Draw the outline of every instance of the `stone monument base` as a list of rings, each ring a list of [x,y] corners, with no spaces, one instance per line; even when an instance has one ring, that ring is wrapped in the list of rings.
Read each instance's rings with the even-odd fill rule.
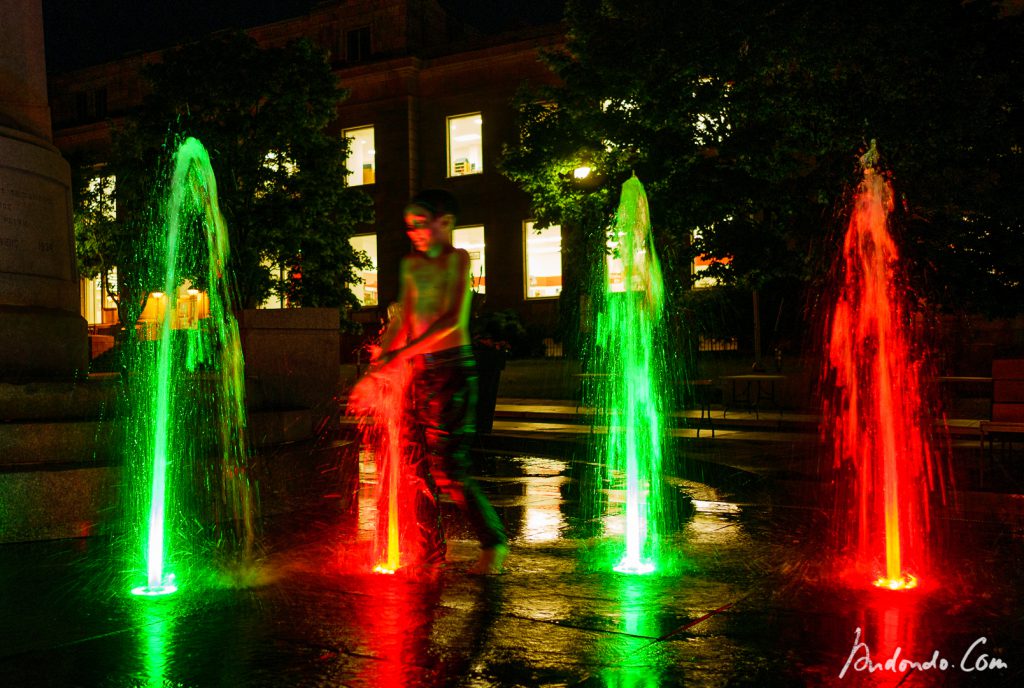
[[[80,315],[61,310],[33,307],[0,306],[0,330],[3,334],[4,342],[0,350],[0,379],[6,380],[47,379],[70,379],[84,372],[88,358],[88,339],[86,322]]]
[[[50,143],[32,135],[0,126],[0,332],[4,336],[0,350],[0,380],[40,378],[71,378],[86,371],[88,363],[87,324],[79,313],[80,301],[71,218],[70,170],[67,163]]]

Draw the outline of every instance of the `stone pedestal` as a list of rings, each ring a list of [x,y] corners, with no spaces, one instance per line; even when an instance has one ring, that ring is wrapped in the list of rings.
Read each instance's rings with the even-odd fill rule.
[[[111,452],[120,440],[110,435],[106,444],[97,444],[99,410],[109,403],[114,390],[109,380],[83,380],[88,362],[87,326],[81,314],[72,225],[69,167],[52,143],[46,80],[40,0],[4,0],[0,9],[0,542],[88,534],[95,519],[88,515],[103,510],[112,460]]]
[[[0,379],[69,378],[86,369],[88,359],[86,323],[79,313],[80,303],[70,211],[70,172],[67,164],[55,149],[44,141],[9,129],[0,128],[0,332],[4,335],[0,349]]]
[[[52,143],[46,85],[41,6],[40,0],[5,0],[0,28],[0,342],[0,379],[70,378],[86,369],[88,358],[86,324],[80,313],[80,302],[72,226],[69,167]]]

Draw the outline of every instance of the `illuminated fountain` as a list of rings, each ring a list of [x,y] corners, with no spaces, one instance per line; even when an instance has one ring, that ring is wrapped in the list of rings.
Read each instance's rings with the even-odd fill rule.
[[[660,538],[665,531],[666,509],[662,481],[668,372],[664,358],[663,323],[664,292],[661,271],[652,241],[649,209],[643,184],[634,176],[624,183],[610,243],[621,266],[621,281],[604,278],[600,286],[592,290],[597,317],[591,370],[596,371],[586,392],[587,403],[598,416],[595,423],[608,429],[595,449],[611,490],[623,493],[625,515],[621,551],[615,552],[615,571],[639,574],[652,572],[657,566]]]
[[[889,231],[889,217],[893,207],[893,187],[878,169],[878,155],[873,143],[871,149],[861,160],[865,174],[856,192],[852,213],[842,247],[837,298],[826,325],[825,402],[822,431],[833,452],[833,467],[838,475],[840,545],[853,556],[856,574],[870,576],[877,586],[895,590],[917,587],[919,574],[926,569],[930,531],[929,496],[942,488],[940,473],[936,469],[929,429],[931,420],[922,399],[921,360],[912,345],[912,314],[907,304],[907,285],[899,263],[899,252]]]
[[[403,365],[394,368],[386,374],[371,373],[359,390],[354,390],[349,399],[349,411],[359,417],[359,425],[364,444],[373,455],[376,480],[374,501],[376,514],[372,555],[372,571],[381,574],[395,574],[401,567],[418,563],[422,558],[426,543],[418,521],[423,514],[420,501],[433,499],[426,477],[409,470],[410,452],[416,451],[416,444],[405,437],[407,414],[411,413],[408,391],[411,373],[409,366]],[[400,328],[401,307],[394,302],[387,310],[388,319],[379,336],[380,342],[390,342]],[[370,352],[374,356],[380,354],[380,345],[373,345]]]
[[[393,575],[403,563],[401,540],[401,527],[406,519],[401,519],[400,512],[409,510],[400,509],[404,497],[403,484],[403,440],[402,435],[403,417],[406,412],[404,401],[407,382],[405,374],[399,377],[386,379],[378,388],[378,402],[370,416],[363,416],[361,424],[363,433],[374,453],[377,471],[377,527],[375,531],[374,554],[375,564],[373,572]]]
[[[146,562],[146,584],[131,590],[136,595],[159,596],[177,591],[182,570],[198,564],[203,554],[201,542],[224,541],[225,531],[210,539],[201,534],[207,522],[229,523],[238,546],[251,556],[255,538],[255,492],[246,470],[247,455],[244,367],[238,327],[232,314],[228,272],[228,230],[218,207],[216,182],[206,150],[198,140],[189,137],[176,151],[165,198],[147,239],[145,259],[163,291],[150,296],[161,301],[152,336],[129,341],[126,362],[129,384],[127,428],[129,441],[128,481],[131,493],[129,527]],[[180,317],[177,295],[186,279],[206,290],[209,317],[197,320]]]

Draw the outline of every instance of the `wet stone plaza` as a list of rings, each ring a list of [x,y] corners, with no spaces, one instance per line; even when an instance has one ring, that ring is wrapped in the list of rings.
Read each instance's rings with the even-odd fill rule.
[[[447,567],[434,579],[372,574],[367,563],[375,516],[372,462],[366,454],[292,449],[311,458],[302,496],[264,520],[260,560],[248,572],[232,575],[226,564],[222,583],[187,587],[165,598],[137,598],[112,586],[112,546],[102,537],[4,546],[0,564],[0,685],[9,686],[856,686],[1016,686],[1024,680],[1020,586],[1024,551],[1017,527],[963,510],[939,520],[944,545],[934,568],[942,580],[898,593],[844,584],[830,578],[829,515],[820,498],[828,486],[809,477],[816,460],[814,440],[794,434],[776,441],[721,439],[688,444],[687,478],[671,478],[679,516],[669,536],[671,554],[659,570],[646,576],[618,575],[604,564],[600,553],[621,527],[621,506],[611,491],[602,517],[590,517],[582,495],[595,486],[583,443],[551,442],[547,458],[532,452],[476,451],[475,472],[509,530],[511,550],[504,576],[468,576],[477,546],[451,503],[444,514],[449,540]],[[918,665],[884,667],[899,646],[896,662],[910,660]]]

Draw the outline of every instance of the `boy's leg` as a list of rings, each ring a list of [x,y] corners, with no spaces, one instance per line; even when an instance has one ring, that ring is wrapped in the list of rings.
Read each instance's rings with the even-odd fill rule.
[[[438,487],[431,474],[424,428],[424,405],[422,396],[426,387],[419,378],[410,383],[406,406],[406,422],[403,428],[403,452],[407,465],[402,488],[406,495],[404,502],[409,508],[402,510],[407,514],[411,514],[413,519],[405,518],[406,526],[403,530],[402,542],[412,550],[414,560],[418,563],[431,565],[443,562],[446,554],[446,545],[441,517]]]
[[[471,359],[425,371],[430,380],[430,394],[424,401],[426,445],[430,469],[437,486],[455,502],[466,517],[483,549],[491,549],[508,542],[505,530],[496,512],[477,483],[469,474],[469,450],[475,431],[476,375]]]

